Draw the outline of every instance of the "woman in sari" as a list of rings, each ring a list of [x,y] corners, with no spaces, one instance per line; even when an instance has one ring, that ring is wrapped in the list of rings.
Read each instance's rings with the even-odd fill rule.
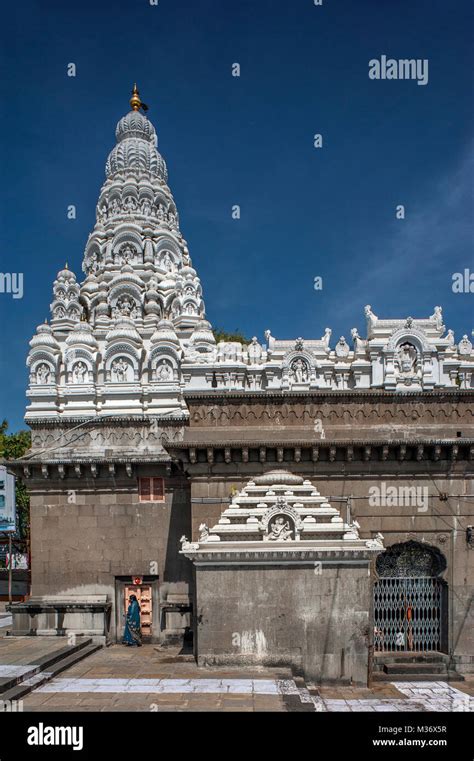
[[[140,613],[140,609],[137,598],[133,593],[129,599],[129,604],[127,612],[123,640],[123,644],[130,646],[141,646],[141,638]]]

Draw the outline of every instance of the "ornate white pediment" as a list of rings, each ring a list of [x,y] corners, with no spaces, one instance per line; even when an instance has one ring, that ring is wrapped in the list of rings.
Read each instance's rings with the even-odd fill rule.
[[[368,557],[367,553],[380,550],[380,546],[368,547],[365,541],[359,538],[358,525],[345,523],[338,509],[331,506],[309,480],[282,470],[269,472],[250,481],[233,499],[229,507],[223,512],[219,521],[213,528],[202,531],[196,543],[183,542],[182,552],[196,562],[208,562],[213,558],[223,563],[267,562],[281,558],[284,562],[305,562],[317,559],[318,555],[326,557]]]

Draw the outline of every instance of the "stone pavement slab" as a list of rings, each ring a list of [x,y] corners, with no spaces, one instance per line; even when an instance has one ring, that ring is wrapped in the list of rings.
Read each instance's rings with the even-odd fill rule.
[[[24,711],[58,710],[101,711],[242,711],[246,712],[265,711],[282,712],[306,710],[317,712],[368,712],[375,713],[473,710],[471,694],[474,680],[449,685],[443,682],[398,682],[376,684],[373,688],[304,686],[302,681],[293,679],[287,669],[258,668],[254,669],[216,669],[199,667],[188,659],[180,660],[178,651],[146,645],[139,649],[131,649],[115,645],[98,651],[33,692],[24,699]]]
[[[180,661],[177,652],[161,651],[152,645],[133,650],[119,646],[112,646],[98,651],[24,698],[24,711],[61,710],[66,706],[80,710],[104,710],[117,711],[126,710],[159,711],[163,710],[194,711],[287,711],[286,695],[299,695],[299,691],[287,669],[231,669],[218,670],[198,667],[194,662]]]

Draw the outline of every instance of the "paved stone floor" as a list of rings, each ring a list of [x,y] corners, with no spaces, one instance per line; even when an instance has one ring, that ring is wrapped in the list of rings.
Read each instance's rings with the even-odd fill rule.
[[[329,688],[319,688],[317,696],[314,690],[309,690],[312,695],[316,710],[323,711],[405,712],[428,711],[445,712],[474,711],[474,679],[469,683],[456,683],[456,686],[442,682],[394,682],[375,686],[371,689],[341,688],[336,690]]]
[[[25,711],[242,711],[246,712],[263,711],[283,712],[288,711],[359,711],[382,712],[405,711],[474,711],[474,678],[454,685],[441,682],[399,682],[376,685],[371,689],[347,687],[312,687],[292,678],[286,669],[215,669],[200,668],[190,659],[182,659],[176,651],[146,645],[137,650],[116,645],[95,653],[28,695],[23,701]]]

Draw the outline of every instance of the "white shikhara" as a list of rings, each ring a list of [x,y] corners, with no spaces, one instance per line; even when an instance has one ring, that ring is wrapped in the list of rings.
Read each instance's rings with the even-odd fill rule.
[[[59,272],[53,286],[50,322],[40,325],[30,343],[27,421],[46,419],[55,420],[104,415],[188,417],[185,391],[237,391],[255,393],[278,391],[304,392],[316,389],[345,391],[376,388],[396,391],[447,388],[473,389],[474,352],[466,334],[456,346],[453,333],[444,329],[441,306],[427,319],[378,319],[369,305],[365,309],[367,335],[363,339],[353,327],[350,341],[341,336],[331,349],[331,330],[327,327],[320,339],[279,340],[266,330],[266,345],[254,338],[247,344],[236,341],[216,341],[210,323],[206,320],[201,284],[180,229],[178,212],[167,182],[167,166],[158,151],[155,128],[131,100],[133,108],[116,126],[116,144],[106,162],[106,179],[99,196],[96,223],[86,245],[83,264],[85,278],[81,283],[67,266]]]

